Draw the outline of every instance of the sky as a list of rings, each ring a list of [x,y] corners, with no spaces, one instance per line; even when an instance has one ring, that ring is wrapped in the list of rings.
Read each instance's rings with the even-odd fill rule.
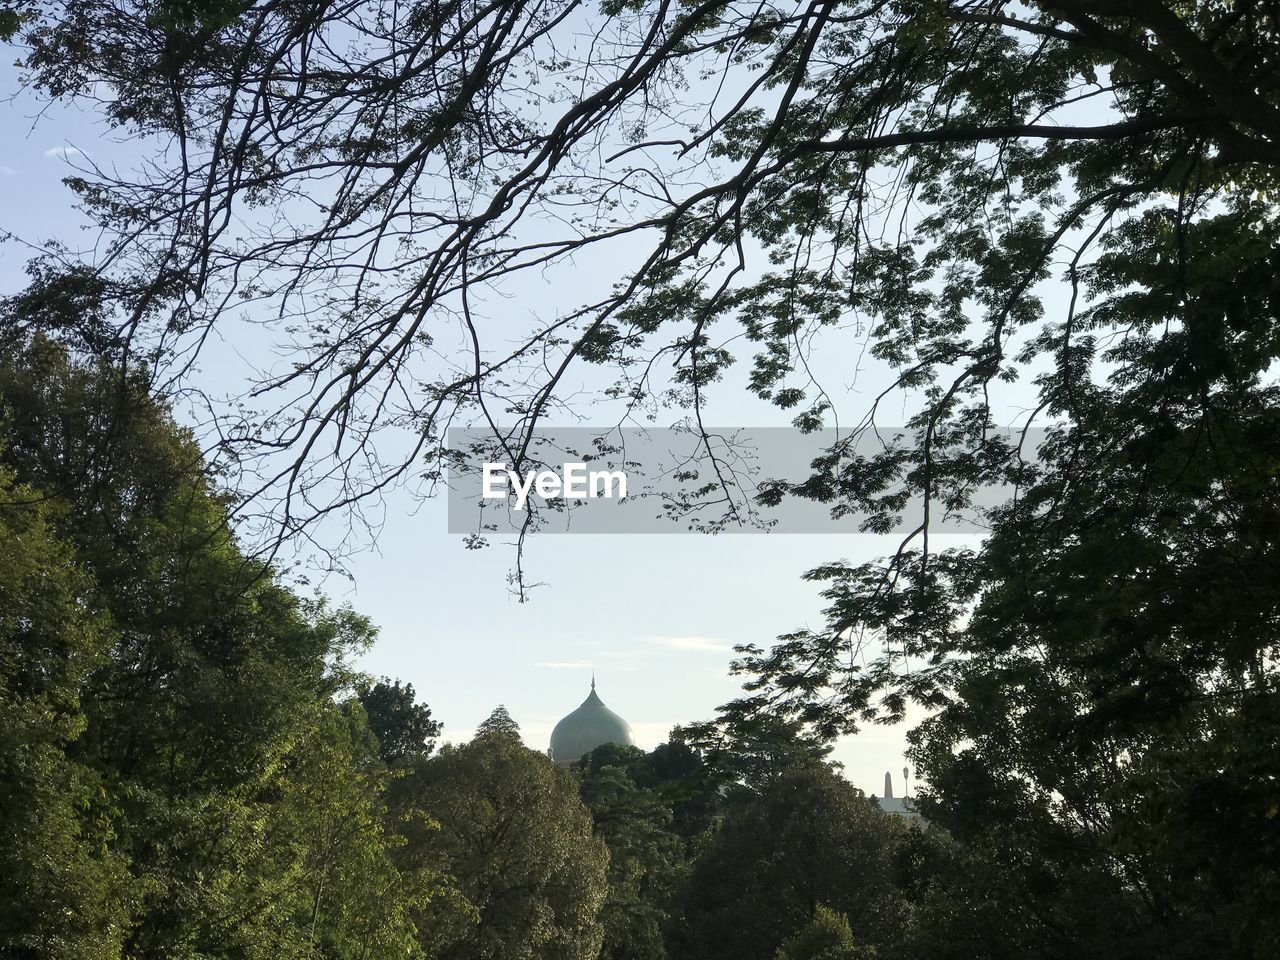
[[[593,670],[601,699],[630,722],[640,747],[653,748],[675,724],[711,718],[716,707],[740,694],[739,680],[728,673],[734,643],[768,645],[781,633],[822,626],[820,585],[801,580],[806,569],[837,559],[858,563],[893,551],[897,537],[865,535],[578,535],[535,537],[526,550],[525,566],[536,586],[528,603],[518,603],[507,581],[512,554],[500,544],[485,550],[466,550],[460,537],[448,535],[443,501],[418,502],[403,490],[391,493],[379,537],[348,561],[349,579],[329,578],[321,586],[337,602],[348,602],[379,625],[380,639],[359,664],[371,674],[408,680],[444,726],[444,740],[462,741],[499,702],[509,708],[530,747],[546,750],[553,725],[586,697]],[[23,93],[0,103],[0,231],[10,236],[0,246],[0,296],[22,289],[24,265],[40,243],[56,238],[92,260],[95,237],[72,207],[72,197],[61,181],[82,153],[101,164],[131,164],[137,147],[119,142],[86,110],[47,105]],[[833,754],[855,785],[878,794],[887,770],[899,784],[904,761],[906,726],[870,728],[840,742]],[[765,426],[778,424],[777,411],[730,388],[714,411],[725,425]],[[549,284],[524,290],[526,308],[554,310],[573,294]],[[216,359],[201,372],[213,382],[237,376]],[[3,90],[17,90],[15,71],[7,64],[0,72]],[[841,355],[829,358],[838,367],[858,360]],[[942,540],[960,545],[969,539],[951,535]]]

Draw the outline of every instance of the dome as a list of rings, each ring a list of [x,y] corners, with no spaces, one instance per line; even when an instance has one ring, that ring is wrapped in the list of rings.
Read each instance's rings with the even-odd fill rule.
[[[634,737],[630,727],[624,719],[605,706],[596,693],[593,679],[590,694],[580,706],[557,723],[552,733],[550,745],[551,758],[558,764],[567,765],[577,761],[586,754],[606,743],[614,743],[622,745],[634,745]]]

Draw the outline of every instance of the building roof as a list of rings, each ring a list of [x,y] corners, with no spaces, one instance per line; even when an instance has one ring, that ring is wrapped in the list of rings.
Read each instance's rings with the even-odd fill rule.
[[[550,746],[551,757],[556,763],[565,765],[573,763],[596,748],[606,743],[634,745],[634,738],[631,728],[625,720],[606,706],[596,693],[594,678],[589,695],[579,707],[559,721],[552,732]]]
[[[899,815],[910,820],[919,819],[919,814],[914,804],[909,798],[878,798],[873,796],[872,799],[884,813]]]

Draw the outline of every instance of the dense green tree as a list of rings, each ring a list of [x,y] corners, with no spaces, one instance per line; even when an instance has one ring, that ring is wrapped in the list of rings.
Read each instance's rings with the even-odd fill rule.
[[[458,407],[489,396],[525,428],[540,421],[574,361],[609,365],[620,374],[610,394],[635,405],[670,397],[700,413],[745,339],[755,347],[748,388],[811,428],[832,418],[823,360],[842,372],[862,347],[891,373],[851,440],[815,464],[812,479],[767,492],[812,497],[886,530],[916,494],[925,499],[897,553],[883,564],[820,566],[812,577],[829,583],[830,623],[744,655],[752,695],[726,713],[727,728],[775,713],[824,739],[867,720],[901,718],[912,701],[939,712],[917,735],[917,761],[933,788],[924,810],[982,863],[1011,862],[1007,915],[1029,950],[1075,957],[1111,917],[1107,950],[1119,956],[1274,956],[1277,945],[1277,507],[1276,336],[1280,104],[1275,11],[1264,3],[923,0],[771,5],[608,3],[593,12],[551,3],[427,6],[399,19],[380,1],[314,9],[288,2],[254,3],[183,44],[146,3],[80,0],[45,6],[24,31],[33,82],[56,97],[100,90],[107,118],[155,138],[157,163],[135,176],[88,172],[71,183],[114,238],[107,272],[121,308],[112,323],[148,350],[201,341],[238,294],[268,304],[302,354],[270,388],[293,399],[303,369],[319,391],[301,411],[267,410],[237,452],[337,449],[344,501],[409,465],[369,466],[361,445],[317,442],[360,424],[404,426],[429,444]],[[651,253],[583,309],[531,322],[518,353],[496,349],[463,289],[580,256],[586,247],[652,235]],[[1019,496],[994,513],[982,548],[939,555],[933,521],[982,485],[1014,482]],[[854,447],[897,388],[910,440],[869,456]],[[459,313],[468,327],[461,361],[429,336],[434,317]],[[1006,422],[1051,427],[1039,452],[991,433]],[[303,224],[273,208],[299,196],[330,198]],[[396,389],[411,397],[399,418],[370,414]],[[674,383],[650,382],[656,358],[675,361]],[[559,35],[597,33],[578,55]]]
[[[878,953],[873,949],[857,947],[848,918],[820,904],[815,908],[813,920],[799,934],[781,947],[774,960],[874,960]]]
[[[744,784],[753,789],[762,789],[797,766],[824,759],[832,750],[831,744],[807,730],[799,723],[766,711],[729,711],[724,712],[716,722],[693,723],[677,729],[677,733],[702,754],[705,763],[723,783]]]
[[[630,767],[630,773],[639,788],[656,792],[671,809],[673,829],[686,840],[701,834],[710,827],[717,813],[727,773],[723,767],[708,763],[702,752],[684,740],[680,728],[672,730],[668,741],[659,745]]]
[[[496,734],[519,737],[519,726],[510,714],[505,706],[500,704],[477,727],[477,734]]]
[[[601,945],[600,909],[605,897],[608,854],[602,841],[593,834],[591,816],[581,803],[575,778],[543,755],[524,747],[515,734],[491,730],[460,746],[447,745],[412,775],[415,804],[438,822],[440,829],[424,833],[422,840],[442,871],[453,878],[471,916],[470,922],[457,923],[454,905],[443,922],[456,925],[457,936],[434,948],[433,955],[443,960],[596,960]]]
[[[105,658],[110,641],[109,623],[87,602],[93,593],[69,546],[58,539],[46,515],[53,507],[32,488],[15,485],[8,470],[0,465],[0,908],[0,955],[18,960],[106,960],[120,956],[135,887],[130,883],[123,858],[112,847],[111,801],[104,796],[101,779],[93,768],[66,755],[67,746],[83,733],[86,723],[78,694],[86,678]]]
[[[879,947],[889,957],[904,942],[910,918],[900,852],[915,829],[897,816],[885,814],[830,767],[814,762],[789,770],[756,791],[742,791],[726,803],[721,826],[694,865],[672,918],[671,956],[693,960],[772,960],[777,950],[809,924],[820,904],[846,915],[858,944]]]
[[[596,833],[608,848],[607,896],[601,911],[603,934],[601,957],[610,960],[663,960],[666,956],[664,929],[674,893],[686,871],[686,844],[674,829],[670,791],[663,791],[663,783],[650,775],[649,755],[634,747],[607,743],[585,756],[577,766],[583,802],[591,813]],[[636,779],[653,781],[641,788]],[[673,764],[660,762],[659,766],[669,769]]]
[[[325,706],[290,759],[287,773],[279,783],[280,796],[261,835],[273,867],[285,869],[296,886],[297,904],[280,918],[282,930],[267,938],[277,952],[295,931],[303,933],[301,955],[349,958],[414,956],[421,942],[415,920],[441,887],[429,868],[405,869],[392,855],[398,841],[389,833],[382,797],[387,774],[373,749],[362,708],[354,701],[342,706]],[[237,893],[233,900],[244,906],[251,898]],[[267,896],[279,896],[278,892],[268,889]],[[270,877],[272,870],[257,871]]]
[[[409,907],[430,895],[429,874],[397,870],[383,826],[384,769],[360,706],[338,703],[352,684],[345,658],[371,641],[373,629],[363,617],[295,596],[265,565],[242,553],[229,527],[229,497],[219,492],[193,441],[149,391],[144,369],[123,377],[99,358],[80,360],[49,338],[12,336],[12,309],[0,326],[9,335],[0,351],[0,464],[8,494],[3,534],[22,548],[4,553],[6,608],[3,673],[14,740],[5,751],[6,826],[20,831],[1,914],[16,925],[5,933],[21,956],[236,957],[403,957],[417,938]]]
[[[380,757],[390,765],[409,764],[429,756],[442,729],[442,723],[432,719],[430,707],[416,702],[413,685],[385,679],[375,683],[364,683],[359,687],[358,695],[367,715],[369,727],[378,740]]]
[[[986,837],[957,840],[933,825],[927,832],[914,832],[900,855],[906,896],[911,904],[911,920],[900,950],[890,955],[921,960],[1016,960],[1031,957],[1065,960],[1088,957],[1115,959],[1143,956],[1133,941],[1142,921],[1136,891],[1116,880],[1101,857],[1084,858],[1082,845],[1076,843],[1075,857],[1046,856],[1058,852],[1047,843],[1039,848],[1028,842],[1023,828],[991,824]],[[1040,841],[1057,841],[1064,852],[1070,839],[1044,829]]]
[[[1123,300],[1094,314],[1169,328],[1111,353],[1116,371],[1105,388],[1085,388],[1061,372],[1045,375],[1045,389],[1072,422],[1052,432],[1018,499],[993,512],[991,533],[980,551],[904,552],[887,566],[828,566],[814,575],[830,579],[830,628],[746,657],[763,695],[737,706],[750,712],[804,675],[806,685],[782,709],[835,730],[878,706],[894,717],[912,696],[938,711],[913,735],[915,759],[931,790],[921,800],[926,816],[991,859],[1009,864],[1008,913],[1019,917],[1025,953],[1069,957],[1104,949],[1112,956],[1268,956],[1280,945],[1273,905],[1280,889],[1279,744],[1280,680],[1276,626],[1280,600],[1280,429],[1270,347],[1276,329],[1272,273],[1222,271],[1222,259],[1234,246],[1270,247],[1273,228],[1261,222],[1237,234],[1229,216],[1169,230],[1155,214],[1132,219],[1089,277],[1103,289],[1126,289]],[[849,643],[883,641],[883,653],[870,669],[849,670]],[[1147,261],[1178,264],[1161,276]]]

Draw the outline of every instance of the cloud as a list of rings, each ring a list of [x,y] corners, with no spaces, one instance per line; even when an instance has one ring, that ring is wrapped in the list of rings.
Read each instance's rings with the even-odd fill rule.
[[[537,667],[557,669],[585,669],[591,666],[589,663],[572,661],[549,661],[547,662],[538,662],[533,665]]]
[[[581,646],[588,648],[585,652],[589,658],[588,664],[598,665],[607,660],[630,660],[651,655],[653,651],[639,645],[616,648],[611,646],[607,649],[601,649],[607,646],[605,641],[591,640],[581,641]],[[612,640],[607,643],[613,644]]]
[[[722,639],[693,635],[689,636],[670,636],[649,638],[651,643],[676,650],[699,652],[731,653],[734,645]]]
[[[68,162],[78,157],[87,156],[84,152],[75,147],[69,146],[62,146],[48,149],[44,151],[44,156],[50,158],[58,158]]]
[[[8,165],[0,164],[0,175],[7,176],[12,176],[16,174],[16,170]]]

